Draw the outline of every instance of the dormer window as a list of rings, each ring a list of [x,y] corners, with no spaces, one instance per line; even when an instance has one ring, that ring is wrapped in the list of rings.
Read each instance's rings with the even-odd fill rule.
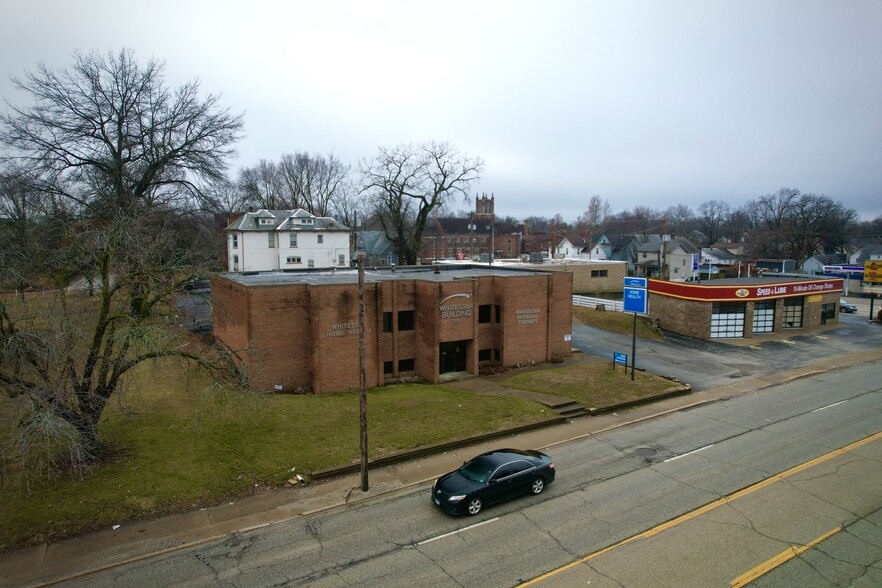
[[[260,218],[258,222],[259,226],[273,226],[274,224],[274,219],[270,218]]]
[[[312,225],[313,223],[313,219],[311,218],[304,218],[300,219],[300,224],[307,225]]]

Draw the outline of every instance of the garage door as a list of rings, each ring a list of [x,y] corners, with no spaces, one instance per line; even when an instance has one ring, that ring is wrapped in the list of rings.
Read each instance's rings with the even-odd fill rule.
[[[741,302],[721,302],[713,304],[711,320],[710,335],[711,338],[740,338],[744,336],[745,303]]]
[[[769,333],[774,331],[774,323],[776,302],[772,299],[767,301],[759,301],[754,304],[753,329],[753,333]]]

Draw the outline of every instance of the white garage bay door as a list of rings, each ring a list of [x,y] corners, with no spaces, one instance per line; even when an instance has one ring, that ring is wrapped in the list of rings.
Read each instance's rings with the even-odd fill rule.
[[[721,302],[713,304],[710,333],[710,338],[739,338],[744,336],[745,307],[745,303],[741,302]]]

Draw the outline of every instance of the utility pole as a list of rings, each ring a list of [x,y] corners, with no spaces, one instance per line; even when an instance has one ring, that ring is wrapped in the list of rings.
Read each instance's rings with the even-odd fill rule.
[[[359,238],[357,248],[358,272],[359,310],[359,388],[360,410],[360,436],[361,458],[360,466],[361,474],[361,490],[366,493],[369,488],[368,475],[367,416],[366,379],[365,375],[366,355],[366,344],[365,295],[365,278],[364,269],[365,247],[363,239]]]
[[[660,276],[662,280],[667,280],[669,277],[669,272],[667,272],[666,254],[667,246],[668,230],[667,223],[667,219],[665,216],[663,224],[662,247],[662,263],[661,274]]]

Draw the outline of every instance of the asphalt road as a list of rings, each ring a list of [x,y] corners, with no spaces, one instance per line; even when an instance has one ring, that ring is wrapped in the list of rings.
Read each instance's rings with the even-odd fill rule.
[[[674,413],[547,449],[557,463],[558,479],[542,494],[487,508],[475,518],[452,518],[431,507],[428,485],[309,515],[212,543],[137,562],[69,582],[76,586],[144,586],[148,585],[227,586],[513,586],[554,572],[537,585],[646,586],[725,586],[793,546],[809,544],[837,527],[846,529],[821,540],[796,560],[770,569],[757,585],[879,585],[882,581],[879,511],[882,504],[882,442],[875,440],[830,457],[831,453],[882,431],[882,366],[879,362],[815,375],[735,398]],[[584,558],[686,515],[686,520],[588,560]],[[687,514],[717,504],[700,517]],[[774,476],[801,467],[779,480]]]
[[[758,337],[748,340],[744,339],[728,343],[720,340],[697,340],[666,332],[664,340],[636,339],[636,367],[651,372],[674,377],[691,384],[695,390],[704,390],[732,383],[736,379],[760,376],[809,365],[819,357],[837,356],[882,346],[882,324],[868,322],[866,315],[859,312],[854,314],[841,314],[839,326],[819,332],[805,333],[797,331],[785,338],[765,339]],[[573,346],[585,353],[612,359],[614,352],[626,353],[631,361],[632,337],[573,323]]]

